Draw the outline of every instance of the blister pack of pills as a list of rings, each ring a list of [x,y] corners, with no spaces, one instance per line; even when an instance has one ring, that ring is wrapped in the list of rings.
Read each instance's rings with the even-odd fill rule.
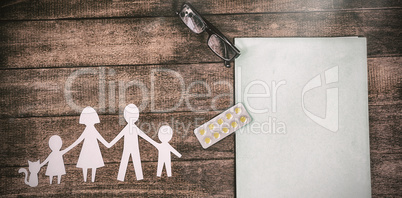
[[[194,130],[194,133],[204,149],[205,149],[213,145],[227,136],[241,128],[247,124],[251,122],[251,118],[249,114],[245,108],[242,103],[238,103],[220,114],[209,121],[203,124]]]

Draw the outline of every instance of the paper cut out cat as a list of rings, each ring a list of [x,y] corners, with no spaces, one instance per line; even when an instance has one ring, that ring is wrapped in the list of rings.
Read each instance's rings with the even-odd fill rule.
[[[28,171],[24,168],[20,168],[18,172],[19,173],[24,173],[25,175],[25,184],[26,184],[32,187],[36,187],[38,184],[38,174],[40,170],[41,167],[40,162],[39,160],[35,162],[32,162],[28,160],[29,168],[28,168],[30,173],[29,180],[28,182]]]

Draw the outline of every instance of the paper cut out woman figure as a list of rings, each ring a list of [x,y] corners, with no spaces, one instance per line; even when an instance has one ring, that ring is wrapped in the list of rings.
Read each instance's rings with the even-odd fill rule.
[[[57,135],[53,135],[49,140],[49,146],[52,151],[48,157],[40,164],[40,168],[41,167],[47,163],[48,163],[46,172],[45,174],[50,177],[49,178],[50,180],[50,184],[52,184],[53,176],[57,176],[58,180],[58,184],[60,184],[61,180],[61,176],[66,174],[64,163],[63,156],[68,150],[66,149],[61,151],[62,143],[62,139]]]
[[[79,138],[71,145],[66,149],[68,151],[78,145],[82,141],[84,141],[82,148],[76,167],[82,168],[83,172],[84,182],[88,181],[87,180],[87,172],[90,167],[92,170],[92,174],[91,181],[93,182],[95,181],[96,169],[104,166],[103,158],[102,157],[98,142],[98,140],[107,147],[109,146],[109,143],[101,136],[97,130],[94,125],[100,122],[98,115],[95,110],[91,107],[87,107],[81,112],[79,123],[87,125],[85,129]]]
[[[154,145],[158,150],[158,161],[157,172],[157,176],[160,177],[163,169],[163,165],[165,165],[167,176],[170,177],[172,176],[171,169],[171,153],[175,154],[176,156],[180,158],[181,154],[176,150],[168,143],[171,139],[173,135],[173,131],[171,127],[169,126],[161,126],[158,132],[158,137],[162,143],[155,143]]]
[[[139,148],[138,141],[138,136],[140,136],[144,139],[149,142],[154,143],[154,141],[150,138],[142,131],[138,128],[135,124],[139,117],[139,110],[135,104],[130,104],[125,107],[124,112],[124,118],[128,123],[120,133],[111,141],[109,146],[112,146],[124,136],[124,146],[117,179],[124,182],[127,167],[128,165],[130,154],[132,159],[137,180],[143,180],[143,174],[141,164]]]

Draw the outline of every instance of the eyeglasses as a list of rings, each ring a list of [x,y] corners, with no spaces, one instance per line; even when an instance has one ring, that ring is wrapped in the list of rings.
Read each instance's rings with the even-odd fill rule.
[[[205,19],[189,4],[185,3],[182,7],[181,11],[177,13],[186,26],[195,33],[198,34],[203,33],[205,30],[209,35],[207,42],[210,49],[218,56],[223,59],[226,67],[230,68],[230,62],[232,61],[240,55],[240,51],[217,29],[210,23]]]

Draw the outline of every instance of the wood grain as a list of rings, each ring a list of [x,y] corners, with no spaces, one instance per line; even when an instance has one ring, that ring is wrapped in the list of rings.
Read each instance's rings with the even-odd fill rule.
[[[401,186],[400,184],[402,176],[402,154],[375,154],[371,153],[371,175],[372,191],[373,197],[399,197],[401,194]]]
[[[156,162],[142,162],[144,176],[144,180],[140,181],[135,180],[132,163],[128,166],[125,182],[121,182],[116,180],[119,163],[107,163],[106,166],[98,169],[95,183],[88,182],[84,183],[82,177],[81,169],[75,167],[75,165],[67,165],[66,170],[67,174],[62,177],[62,181],[60,185],[55,184],[55,179],[52,185],[49,184],[49,178],[44,175],[45,168],[44,166],[39,174],[39,186],[34,188],[29,187],[23,183],[23,175],[17,172],[20,167],[4,167],[0,168],[0,172],[3,177],[0,182],[1,188],[0,194],[9,196],[13,195],[32,196],[61,196],[67,194],[74,196],[84,196],[88,197],[103,196],[181,196],[234,196],[234,159],[227,159],[223,160],[178,161],[172,161],[174,167],[172,170],[174,177],[167,178],[164,171],[161,178],[155,177]],[[372,191],[373,197],[380,197],[396,195],[400,193],[399,179],[401,176],[401,156],[390,154],[371,154]],[[188,175],[194,175],[194,177],[188,177]]]
[[[62,117],[41,117],[0,119],[0,123],[2,127],[3,141],[3,151],[0,156],[4,160],[0,162],[0,166],[23,166],[27,160],[35,161],[39,159],[44,160],[50,152],[47,142],[52,135],[57,135],[61,136],[65,148],[74,142],[81,134],[85,127],[84,125],[78,124],[79,116]],[[150,113],[142,114],[137,124],[148,136],[159,142],[157,135],[157,131],[161,125],[166,124],[171,125],[174,131],[174,136],[170,143],[184,156],[179,160],[221,159],[234,158],[234,137],[230,136],[206,150],[202,149],[198,141],[193,134],[193,130],[201,124],[220,113],[212,111],[201,113],[186,112],[168,113]],[[402,116],[398,115],[401,109],[394,106],[376,106],[370,105],[370,139],[373,143],[371,145],[371,154],[402,153],[402,148],[400,142],[402,138],[401,130],[402,122]],[[115,115],[105,115],[100,117],[101,123],[96,125],[99,132],[107,141],[111,141],[122,129],[126,125],[119,125],[119,117]],[[123,148],[123,140],[120,140],[114,147],[107,149],[102,145],[100,146],[105,162],[119,162]],[[151,145],[140,138],[141,153],[147,153],[141,157],[143,161],[153,161],[157,160],[157,150]],[[65,162],[68,164],[76,164],[81,149],[80,145],[65,156]],[[379,112],[379,109],[386,107],[388,112],[393,112],[393,117],[384,116],[384,112]]]
[[[235,195],[235,160],[233,135],[204,151],[191,132],[197,125],[196,121],[208,120],[232,104],[231,97],[233,91],[229,85],[233,83],[233,70],[224,68],[221,60],[210,51],[206,44],[207,34],[195,35],[174,14],[185,0],[163,1],[159,0],[139,1],[124,0],[88,1],[67,0],[49,1],[3,0],[0,4],[0,131],[3,137],[0,167],[0,195],[5,197],[28,196],[74,196],[97,197],[101,196],[148,197],[162,197],[179,196],[204,197],[208,196],[231,197]],[[334,0],[330,1],[310,0],[227,0],[223,1],[211,0],[200,1],[190,0],[200,13],[217,27],[231,40],[235,37],[309,37],[362,36],[367,37],[368,55],[368,77],[372,196],[377,197],[400,197],[402,172],[402,113],[402,73],[401,0]],[[100,145],[106,166],[98,170],[96,182],[83,183],[81,169],[75,168],[81,145],[65,155],[67,173],[60,184],[49,185],[43,167],[39,175],[40,182],[38,187],[32,189],[23,183],[23,175],[17,172],[19,168],[27,166],[27,160],[43,160],[49,153],[47,141],[54,133],[61,136],[65,147],[71,144],[83,131],[85,126],[78,124],[80,110],[71,107],[65,96],[66,83],[71,74],[90,72],[73,80],[70,91],[73,101],[81,108],[88,105],[94,106],[100,115],[101,123],[96,126],[106,140],[111,141],[123,127],[118,111],[127,103],[148,104],[141,108],[142,112],[138,125],[154,139],[159,140],[154,134],[162,121],[174,126],[174,136],[171,143],[184,156],[180,158],[173,157],[173,177],[167,178],[164,171],[162,178],[155,177],[157,151],[140,137],[142,164],[145,180],[135,181],[132,164],[130,164],[125,182],[118,182],[116,178],[123,144],[122,140],[109,150]],[[151,71],[164,69],[177,72],[182,78],[187,92],[181,95],[179,79],[172,73],[156,73],[154,109],[151,109],[151,92],[143,94],[143,90],[151,90]],[[161,111],[173,108],[182,95],[183,103],[166,113]],[[211,87],[210,96],[204,85]],[[120,82],[125,87],[119,91]],[[228,95],[218,97],[223,92]]]
[[[397,105],[382,105],[384,106],[370,105],[369,108],[369,118],[370,144],[371,152],[376,154],[381,153],[392,153],[402,155],[402,146],[401,142],[402,136],[402,117],[400,112],[402,111],[401,104]]]
[[[53,135],[59,135],[63,141],[63,149],[72,144],[81,134],[85,130],[85,125],[78,124],[79,116],[68,116],[66,117],[43,117],[0,119],[0,123],[2,127],[3,143],[3,150],[0,155],[4,160],[0,161],[0,166],[22,166],[26,164],[28,160],[35,161],[39,159],[42,161],[51,153],[48,144],[49,138]],[[173,128],[174,134],[172,139],[169,143],[182,154],[181,160],[223,159],[234,158],[234,136],[229,136],[223,140],[218,144],[212,146],[206,150],[203,149],[194,134],[193,130],[200,125],[217,115],[219,112],[210,111],[203,113],[183,112],[171,113],[141,114],[137,126],[145,132],[150,137],[156,141],[160,142],[157,135],[160,126],[167,124]],[[125,125],[119,125],[119,120],[118,116],[107,115],[99,117],[102,123],[95,125],[100,134],[109,142],[115,138]],[[101,151],[105,162],[120,162],[124,141],[121,139],[116,145],[109,149],[100,144]],[[141,159],[144,161],[158,161],[158,156],[157,149],[141,138],[139,138],[139,143],[141,150]],[[66,164],[76,164],[81,150],[82,143],[65,155],[64,160]],[[174,160],[180,160],[174,157],[173,157]]]
[[[384,57],[378,59],[376,58],[372,59],[368,59],[368,77],[369,99],[369,104],[376,105],[390,104],[394,105],[401,104],[402,100],[402,84],[401,80],[402,72],[402,57]]]
[[[49,184],[49,179],[45,174],[46,167],[42,168],[39,174],[39,185],[33,188],[24,184],[24,175],[18,173],[18,168],[14,167],[0,168],[0,173],[2,176],[0,184],[0,194],[4,196],[37,196],[44,197],[55,196],[106,197],[114,196],[133,197],[147,197],[151,196],[155,197],[188,196],[194,197],[217,196],[233,197],[235,185],[234,178],[234,159],[228,159],[224,160],[177,161],[172,161],[172,177],[167,177],[165,170],[162,173],[162,178],[156,177],[156,170],[157,162],[142,162],[144,180],[136,181],[132,163],[129,164],[124,183],[116,179],[119,166],[119,163],[107,163],[104,167],[97,169],[96,179],[95,183],[83,181],[82,170],[72,165],[66,165],[66,175],[62,176],[61,184],[58,185],[55,178],[52,185]]]
[[[0,117],[52,116],[69,115],[79,115],[84,107],[91,106],[97,109],[99,114],[121,114],[125,106],[130,103],[134,103],[140,108],[141,112],[194,111],[223,110],[233,105],[233,69],[227,69],[221,64],[187,65],[152,65],[137,67],[115,67],[83,68],[34,69],[26,70],[3,70],[0,74],[1,83],[0,88],[1,95],[0,108]]]
[[[178,17],[153,17],[149,18],[116,18],[81,20],[21,21],[13,21],[3,22],[0,28],[0,68],[32,68],[55,67],[123,65],[166,64],[210,62],[222,62],[206,46],[207,34],[197,35],[191,32],[182,23]],[[367,36],[369,57],[380,56],[397,56],[401,54],[402,39],[399,35],[401,26],[400,19],[400,10],[374,10],[330,12],[255,14],[227,15],[216,15],[206,17],[230,38],[239,37],[299,37],[342,36]]]
[[[128,103],[134,103],[144,112],[179,111],[196,111],[223,110],[233,105],[233,69],[226,69],[219,63],[213,64],[153,65],[134,67],[121,66],[113,67],[83,68],[54,68],[22,70],[3,70],[0,74],[2,81],[0,85],[1,98],[0,103],[0,117],[54,116],[79,115],[85,106],[91,106],[97,109],[99,114],[111,114],[118,115]],[[402,73],[401,65],[402,61],[401,57],[368,58],[369,92],[369,105],[396,105],[401,104],[400,77]],[[80,71],[89,73],[80,75],[72,81],[70,91],[66,91],[66,85],[72,77]],[[71,100],[66,99],[66,93],[71,96]],[[131,87],[127,87],[131,81],[135,81]],[[184,92],[182,92],[181,78],[184,86]],[[152,77],[155,81],[152,89]],[[73,108],[75,103],[79,108]],[[115,85],[111,88],[111,83]],[[123,91],[125,86],[127,90]]]
[[[29,20],[52,19],[98,18],[115,17],[133,17],[156,16],[173,16],[184,2],[189,2],[198,9],[201,14],[227,14],[250,13],[277,12],[303,12],[333,10],[358,9],[378,9],[401,8],[401,0],[386,0],[382,1],[368,0],[347,1],[343,0],[324,1],[310,0],[298,0],[288,1],[274,0],[270,1],[262,0],[249,1],[239,0],[231,0],[223,1],[209,0],[197,1],[193,0],[187,1],[183,0],[175,1],[153,0],[144,1],[131,1],[127,0],[115,1],[79,1],[75,0],[45,1],[31,1],[3,0],[0,4],[0,19],[5,20]]]

